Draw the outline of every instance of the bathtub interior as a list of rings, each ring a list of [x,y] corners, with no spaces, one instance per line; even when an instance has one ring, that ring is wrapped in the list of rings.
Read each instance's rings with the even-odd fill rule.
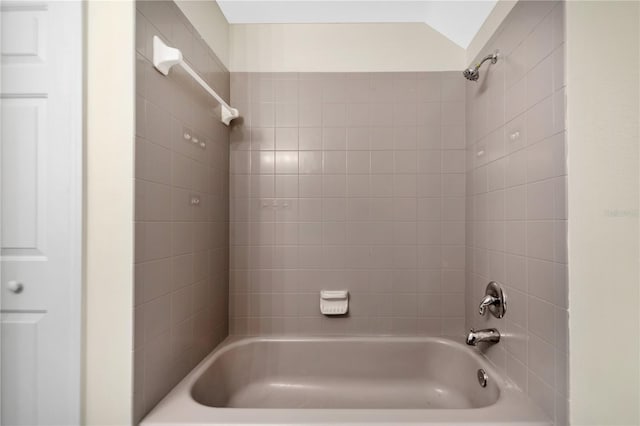
[[[496,403],[500,395],[500,386],[490,378],[486,387],[480,387],[476,372],[485,365],[466,348],[445,340],[421,341],[410,341],[399,344],[389,340],[349,341],[334,340],[324,341],[279,341],[259,340],[228,347],[214,356],[213,361],[197,380],[191,390],[192,399],[204,406],[221,408],[277,408],[396,409],[465,409],[486,407]]]

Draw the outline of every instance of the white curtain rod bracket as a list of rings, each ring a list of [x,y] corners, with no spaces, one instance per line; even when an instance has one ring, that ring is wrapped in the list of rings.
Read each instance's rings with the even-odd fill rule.
[[[153,63],[155,68],[164,75],[166,76],[174,65],[179,65],[215,99],[220,105],[220,118],[223,123],[228,126],[232,120],[240,116],[239,111],[229,105],[184,61],[181,50],[167,46],[158,36],[154,36],[153,41]]]

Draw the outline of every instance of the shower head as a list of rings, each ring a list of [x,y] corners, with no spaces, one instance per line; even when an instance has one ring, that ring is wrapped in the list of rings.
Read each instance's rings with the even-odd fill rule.
[[[471,81],[477,81],[479,78],[479,70],[483,63],[491,59],[491,63],[494,64],[498,61],[498,50],[494,54],[490,54],[485,57],[476,65],[463,71],[463,74],[465,78]]]
[[[479,71],[477,67],[475,68],[469,68],[463,71],[463,74],[465,78],[471,81],[477,81],[479,77]]]

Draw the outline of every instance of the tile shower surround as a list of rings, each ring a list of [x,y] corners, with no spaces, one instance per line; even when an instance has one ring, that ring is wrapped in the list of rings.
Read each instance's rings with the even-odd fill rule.
[[[564,21],[562,2],[535,2],[521,1],[515,7],[483,50],[482,56],[500,49],[501,57],[497,64],[482,67],[480,81],[466,83],[467,132],[466,136],[468,147],[466,185],[467,190],[466,235],[467,239],[466,327],[497,327],[503,335],[501,343],[488,349],[488,357],[534,400],[557,425],[568,424],[568,351],[566,155],[565,136]],[[503,282],[508,298],[508,310],[503,320],[479,316],[477,308],[489,280]]]
[[[232,334],[460,334],[464,328],[465,212],[465,84],[459,72],[428,72],[424,73],[232,73],[232,103],[243,112],[243,122],[236,123],[231,132],[231,256],[230,315]],[[328,319],[319,313],[319,291],[323,289],[348,289],[351,295],[349,316]]]
[[[151,64],[153,35],[159,35],[170,45],[181,49],[187,61],[227,100],[229,93],[229,74],[173,2],[138,1],[137,6],[136,31],[136,122],[135,291],[134,408],[133,416],[135,424],[181,379],[228,334],[228,155],[229,131],[213,114],[214,102],[178,66],[166,77],[157,72]],[[194,137],[206,142],[206,149],[183,139],[183,131],[186,127]],[[190,205],[190,196],[200,196],[200,206]]]
[[[498,327],[503,334],[502,343],[487,350],[489,358],[532,397],[558,425],[567,424],[567,386],[566,179],[564,132],[564,47],[562,2],[519,2],[483,50],[482,55],[500,48],[501,58],[497,65],[483,67],[479,83],[464,82],[459,73],[292,73],[231,75],[232,102],[244,115],[231,129],[231,167],[227,162],[227,130],[208,116],[208,99],[180,72],[161,78],[150,66],[150,33],[157,33],[184,51],[188,61],[223,93],[229,89],[229,76],[173,3],[138,2],[137,135],[135,420],[145,413],[214,345],[226,335],[227,247],[231,249],[229,310],[232,333],[349,334],[462,334],[465,327]],[[504,320],[478,317],[477,304],[489,279],[503,282],[510,300]],[[347,288],[352,292],[350,316],[331,320],[318,315],[318,291],[323,288]],[[210,142],[204,154],[181,143],[183,125]],[[202,194],[207,217],[176,202],[181,195]],[[229,244],[226,239],[227,203],[229,199],[232,219]],[[209,179],[199,179],[197,170],[208,168]],[[182,286],[177,278],[185,276],[189,284]],[[190,160],[190,168],[174,160]],[[230,193],[226,193],[230,166]],[[208,278],[196,279],[205,270]]]

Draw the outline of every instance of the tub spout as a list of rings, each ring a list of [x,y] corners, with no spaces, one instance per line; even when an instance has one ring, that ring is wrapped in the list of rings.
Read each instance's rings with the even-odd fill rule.
[[[471,329],[466,339],[466,344],[468,345],[475,346],[479,343],[485,342],[490,343],[498,343],[500,339],[500,334],[498,330],[494,328],[478,330]]]

